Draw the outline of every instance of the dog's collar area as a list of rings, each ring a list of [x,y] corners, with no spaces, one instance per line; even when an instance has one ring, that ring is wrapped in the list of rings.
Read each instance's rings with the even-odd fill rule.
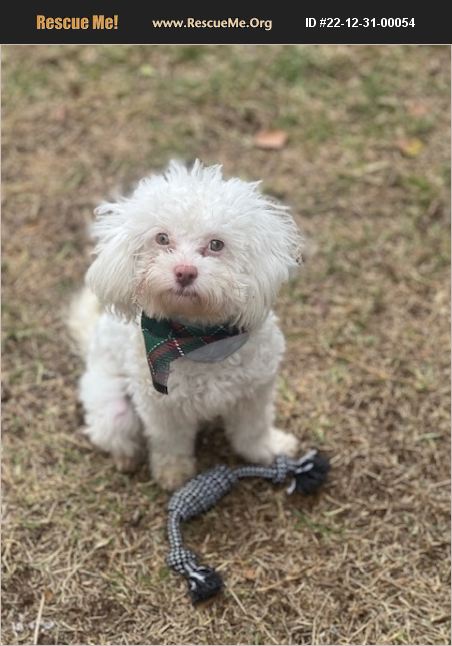
[[[209,363],[223,360],[239,349],[248,340],[248,333],[226,323],[203,327],[171,319],[158,319],[149,317],[143,312],[141,316],[141,327],[144,339],[147,359],[154,388],[160,393],[169,394],[167,386],[171,363],[182,357],[186,357],[190,360]]]

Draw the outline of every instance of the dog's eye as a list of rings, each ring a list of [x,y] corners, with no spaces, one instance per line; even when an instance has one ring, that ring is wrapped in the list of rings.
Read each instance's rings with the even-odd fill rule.
[[[168,245],[169,243],[169,236],[165,233],[161,233],[163,232],[156,234],[156,242],[160,245]]]
[[[217,252],[223,249],[224,247],[224,242],[223,242],[220,240],[214,239],[210,241],[209,247],[211,251]]]

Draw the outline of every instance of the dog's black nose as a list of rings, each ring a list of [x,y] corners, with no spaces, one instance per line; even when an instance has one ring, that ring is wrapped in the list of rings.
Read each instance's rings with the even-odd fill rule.
[[[174,268],[174,272],[177,282],[181,287],[185,287],[193,283],[196,278],[198,274],[196,267],[192,265],[179,265]]]

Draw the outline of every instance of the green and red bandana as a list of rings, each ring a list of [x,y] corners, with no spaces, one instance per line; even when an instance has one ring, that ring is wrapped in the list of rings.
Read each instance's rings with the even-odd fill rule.
[[[207,327],[196,327],[172,320],[150,318],[143,312],[141,318],[141,326],[144,338],[147,358],[154,388],[161,393],[168,394],[167,384],[170,370],[170,366],[173,361],[185,356],[191,360],[203,362],[214,362],[223,360],[241,347],[248,338],[248,333],[227,325],[218,325]]]

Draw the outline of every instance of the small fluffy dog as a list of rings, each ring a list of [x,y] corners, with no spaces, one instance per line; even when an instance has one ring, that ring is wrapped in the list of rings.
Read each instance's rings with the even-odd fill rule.
[[[69,325],[86,359],[86,370],[80,381],[80,396],[85,410],[86,434],[95,445],[111,453],[119,469],[131,472],[149,451],[152,475],[161,486],[171,491],[195,474],[194,443],[200,423],[222,417],[227,436],[236,452],[248,461],[268,464],[279,454],[295,455],[298,449],[295,436],[274,427],[274,402],[275,380],[284,349],[284,339],[271,308],[280,287],[296,267],[302,239],[287,208],[260,194],[258,183],[223,178],[221,166],[204,167],[198,160],[191,169],[174,161],[164,174],[143,178],[131,196],[98,206],[93,231],[96,240],[95,259],[87,272],[85,289],[73,301]]]

